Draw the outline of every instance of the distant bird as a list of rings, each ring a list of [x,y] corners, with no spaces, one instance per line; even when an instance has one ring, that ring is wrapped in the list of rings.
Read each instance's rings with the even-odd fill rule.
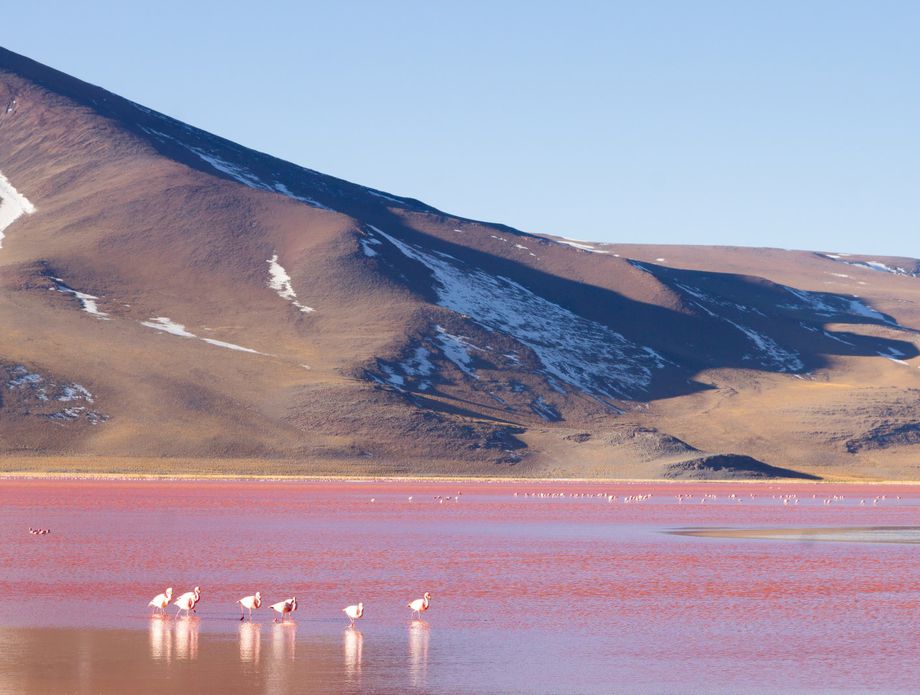
[[[271,609],[281,615],[281,621],[283,624],[285,615],[293,612],[297,610],[297,601],[295,596],[290,599],[271,605]],[[273,622],[277,622],[277,618],[275,618]]]
[[[148,605],[154,608],[154,614],[158,611],[164,614],[172,598],[173,588],[171,587],[166,588],[164,593],[159,594],[150,601]]]
[[[187,617],[190,612],[195,610],[196,605],[200,599],[200,588],[196,586],[192,592],[187,592],[179,596],[177,600],[172,603],[178,607],[176,615],[177,618],[180,612],[185,609]]]
[[[236,602],[240,605],[241,611],[241,621],[244,620],[243,608],[247,608],[249,611],[250,622],[252,619],[252,609],[257,609],[261,607],[261,593],[257,591],[254,595],[244,597]]]
[[[430,604],[431,594],[426,591],[423,598],[414,600],[406,605],[415,613],[416,613],[419,619],[421,618],[421,613],[428,610]]]
[[[343,609],[343,611],[351,621],[351,626],[354,626],[356,620],[362,618],[364,612],[363,603],[359,603],[356,605],[350,605]]]

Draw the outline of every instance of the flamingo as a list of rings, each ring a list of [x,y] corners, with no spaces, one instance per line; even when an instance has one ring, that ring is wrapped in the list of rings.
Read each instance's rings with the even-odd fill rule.
[[[297,601],[295,596],[287,600],[279,602],[270,606],[272,610],[273,610],[281,615],[281,622],[284,623],[284,616],[297,610]],[[277,622],[277,618],[275,618],[273,622]]]
[[[167,587],[165,592],[157,595],[149,602],[148,606],[154,607],[154,614],[158,610],[164,614],[166,613],[166,609],[171,601],[173,591],[172,587]]]
[[[359,603],[356,605],[350,605],[343,609],[343,611],[351,621],[351,627],[353,627],[356,620],[362,618],[364,610],[363,603]]]
[[[414,600],[407,604],[407,607],[417,614],[418,618],[421,619],[421,613],[428,610],[430,605],[431,595],[429,592],[425,592],[424,597],[421,599]]]
[[[252,619],[252,612],[253,608],[257,609],[261,607],[261,594],[258,590],[254,595],[244,597],[237,602],[241,608],[241,621],[244,620],[243,608],[247,608],[249,610],[250,622]]]
[[[182,610],[186,610],[186,615],[188,616],[190,612],[195,610],[195,606],[200,599],[200,588],[196,586],[192,592],[187,592],[179,596],[177,600],[172,603],[178,607],[176,615],[177,618]]]

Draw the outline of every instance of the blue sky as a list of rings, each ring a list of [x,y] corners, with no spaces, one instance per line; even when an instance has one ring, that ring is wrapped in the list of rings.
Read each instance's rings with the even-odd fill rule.
[[[501,2],[193,2],[121,2],[28,2],[5,11],[0,37],[2,45],[220,135],[326,173],[424,201],[459,215],[505,223],[528,231],[615,242],[729,244],[920,256],[920,2],[823,0],[752,2]]]

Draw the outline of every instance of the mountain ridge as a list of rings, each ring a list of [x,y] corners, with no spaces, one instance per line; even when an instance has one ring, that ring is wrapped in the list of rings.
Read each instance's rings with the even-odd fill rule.
[[[892,430],[911,432],[918,384],[916,260],[765,249],[618,245],[554,238],[454,216],[408,198],[361,186],[252,151],[0,48],[0,171],[38,210],[7,222],[0,252],[0,318],[9,329],[0,341],[0,451],[52,459],[71,455],[292,461],[332,461],[355,473],[398,470],[468,474],[652,477],[666,475],[674,456],[647,457],[634,438],[608,437],[623,427],[636,427],[693,443],[683,462],[733,456],[744,476],[743,456],[792,474],[915,476],[910,436],[889,447],[841,445]],[[811,401],[799,416],[819,420],[787,445],[769,440],[791,404]],[[848,380],[854,404],[817,418],[816,410],[838,407],[833,397],[815,397],[819,385]],[[733,437],[707,413],[730,410],[744,429]],[[98,396],[57,399],[75,384]]]

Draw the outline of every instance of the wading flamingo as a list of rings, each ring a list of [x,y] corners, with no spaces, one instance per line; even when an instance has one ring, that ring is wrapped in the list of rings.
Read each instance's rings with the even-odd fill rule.
[[[293,612],[297,610],[297,601],[295,596],[290,599],[271,605],[271,609],[281,615],[281,621],[283,624],[285,615]],[[277,622],[277,618],[275,618],[273,622]]]
[[[351,626],[353,627],[356,620],[362,618],[364,610],[363,603],[359,603],[356,605],[350,605],[343,609],[343,611],[351,621]]]
[[[172,587],[166,588],[164,593],[159,594],[149,602],[148,606],[154,607],[154,614],[158,611],[165,615],[166,610],[171,600],[173,591]]]
[[[187,592],[179,596],[177,600],[172,603],[178,607],[176,615],[177,618],[180,612],[185,609],[187,617],[190,612],[195,610],[195,606],[200,599],[200,588],[196,586],[192,592]]]
[[[428,610],[430,605],[431,595],[429,592],[425,592],[423,599],[415,599],[406,605],[415,613],[416,613],[419,619],[421,618],[421,613]]]
[[[247,608],[249,611],[250,622],[252,619],[252,609],[257,609],[261,607],[261,595],[258,591],[253,595],[244,597],[237,602],[240,606],[241,610],[241,621],[244,620],[245,616],[243,612],[243,608]]]

